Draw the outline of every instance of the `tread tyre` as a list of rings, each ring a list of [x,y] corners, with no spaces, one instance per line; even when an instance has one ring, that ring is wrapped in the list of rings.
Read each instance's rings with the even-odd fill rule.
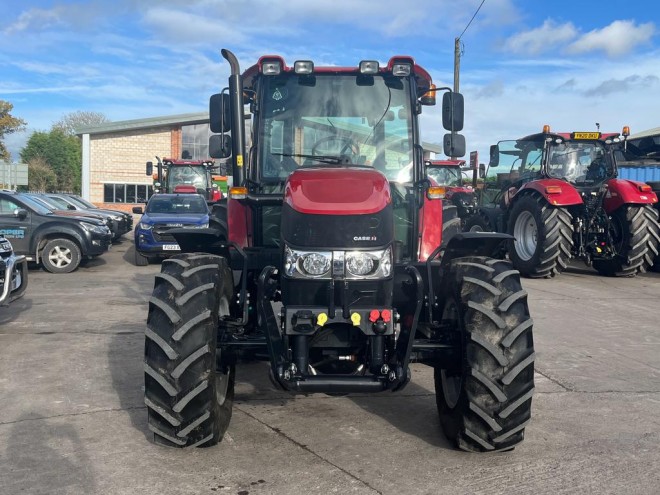
[[[147,266],[149,263],[149,258],[143,255],[136,249],[134,249],[134,262],[136,266]]]
[[[443,224],[441,245],[445,248],[452,237],[461,232],[461,221],[458,215],[458,210],[456,206],[447,202],[443,202],[443,209],[442,214]]]
[[[593,260],[593,266],[602,276],[632,277],[639,273],[643,273],[648,269],[654,266],[660,242],[660,227],[658,223],[658,211],[650,205],[624,205],[615,211],[611,216],[611,231],[615,247],[621,253],[617,257],[607,260]]]
[[[450,289],[443,309],[443,321],[460,333],[461,350],[458,363],[452,370],[436,367],[434,375],[437,406],[445,436],[463,451],[482,452],[510,450],[523,441],[525,428],[531,417],[531,405],[534,388],[534,352],[532,330],[532,320],[529,315],[527,294],[522,288],[519,274],[508,261],[479,257],[453,259],[450,268],[449,278]]]
[[[228,240],[228,209],[227,200],[228,199],[224,198],[219,201],[213,204],[212,209],[212,214],[211,218],[213,223],[215,227],[221,231],[224,236],[225,240]]]
[[[485,216],[479,213],[477,213],[466,219],[463,229],[464,232],[489,232],[493,231],[489,221]]]
[[[222,360],[217,345],[219,317],[229,314],[229,305],[233,298],[232,273],[225,258],[201,253],[188,253],[175,256],[163,261],[160,274],[156,275],[153,294],[150,300],[145,341],[145,401],[148,411],[148,427],[154,433],[154,443],[172,447],[207,447],[217,444],[222,438],[230,422],[234,395],[235,365]]]
[[[46,271],[53,273],[69,273],[75,271],[81,263],[81,250],[77,243],[68,239],[52,239],[47,242],[42,251],[41,256],[41,262]]]
[[[534,278],[554,277],[566,269],[572,255],[573,243],[572,215],[564,208],[550,206],[545,199],[540,196],[527,195],[517,200],[511,210],[508,228],[508,233],[516,239],[509,242],[508,249],[510,259],[514,266],[521,274]]]

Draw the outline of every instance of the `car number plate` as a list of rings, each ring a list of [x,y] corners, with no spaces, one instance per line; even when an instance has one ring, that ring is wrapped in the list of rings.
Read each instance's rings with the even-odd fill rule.
[[[180,246],[177,244],[165,244],[167,245],[163,245],[163,250],[168,250],[175,251],[180,250]]]

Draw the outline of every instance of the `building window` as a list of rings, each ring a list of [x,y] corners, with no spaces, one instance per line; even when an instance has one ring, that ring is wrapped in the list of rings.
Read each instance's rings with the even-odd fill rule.
[[[104,203],[145,203],[153,194],[153,186],[140,184],[104,184]]]
[[[181,157],[185,159],[200,160],[205,160],[209,158],[209,152],[208,148],[209,138],[211,134],[209,124],[198,124],[192,125],[182,126],[182,146]]]

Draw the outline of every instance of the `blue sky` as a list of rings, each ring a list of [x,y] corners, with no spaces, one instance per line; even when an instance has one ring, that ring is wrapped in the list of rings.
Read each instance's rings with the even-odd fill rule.
[[[47,129],[65,114],[79,110],[98,111],[113,121],[206,111],[209,95],[226,86],[228,66],[219,55],[220,48],[232,49],[245,69],[264,54],[280,54],[289,62],[309,58],[319,65],[355,66],[363,58],[385,62],[393,55],[411,55],[431,73],[437,85],[452,85],[454,40],[463,30],[482,0],[435,0],[431,2],[404,2],[392,0],[217,0],[3,1],[0,19],[0,98],[14,104],[13,115],[28,121],[28,132],[4,138],[15,160],[30,131]],[[468,150],[479,150],[483,161],[489,144],[539,131],[546,122],[556,131],[593,130],[597,121],[603,131],[619,131],[623,125],[630,125],[633,133],[660,126],[660,4],[652,0],[625,3],[610,0],[594,1],[487,0],[462,38],[460,89],[466,100],[465,134]],[[425,113],[422,121],[424,141],[441,142],[444,132],[436,117]]]

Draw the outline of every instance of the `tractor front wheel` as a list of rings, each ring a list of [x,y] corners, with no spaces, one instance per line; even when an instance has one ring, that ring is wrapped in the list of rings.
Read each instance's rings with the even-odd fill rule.
[[[532,320],[529,315],[527,293],[522,289],[519,274],[508,261],[479,257],[453,259],[450,268],[448,293],[445,297],[442,323],[457,333],[455,341],[460,343],[457,358],[452,365],[435,367],[436,400],[442,426],[446,436],[460,449],[473,452],[485,452],[511,449],[523,440],[525,428],[531,417],[531,401],[534,389],[534,354],[532,330]]]
[[[231,418],[234,393],[235,365],[217,350],[219,319],[229,314],[229,305],[233,298],[233,284],[232,273],[225,258],[209,254],[187,253],[163,260],[161,271],[156,277],[152,298],[150,299],[145,342],[145,401],[148,411],[148,427],[154,433],[154,442],[171,447],[205,447],[215,445],[222,439]]]
[[[649,205],[624,205],[611,214],[610,233],[614,249],[618,254],[613,258],[605,260],[593,260],[593,266],[601,274],[607,276],[632,277],[638,273],[642,273],[654,265],[660,241],[660,227],[658,223],[658,211]]]
[[[489,232],[493,231],[489,221],[485,216],[479,213],[475,213],[465,221],[463,228],[463,232]]]
[[[573,238],[572,216],[566,209],[549,205],[545,199],[539,196],[527,195],[516,201],[511,211],[508,227],[508,233],[516,239],[509,242],[509,256],[515,268],[519,270],[523,275],[534,278],[553,277],[566,269],[572,254]]]

